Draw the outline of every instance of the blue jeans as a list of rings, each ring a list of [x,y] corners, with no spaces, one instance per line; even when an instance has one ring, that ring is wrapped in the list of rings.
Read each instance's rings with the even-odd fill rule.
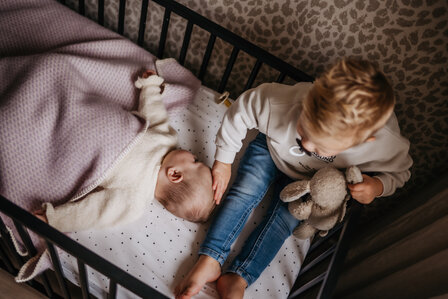
[[[249,145],[240,163],[236,179],[229,191],[226,198],[222,200],[221,207],[214,219],[209,229],[205,239],[198,254],[208,255],[218,261],[222,266],[230,251],[231,246],[238,236],[254,208],[258,205],[265,195],[272,183],[275,183],[273,196],[271,205],[263,221],[259,224],[246,241],[241,251],[232,263],[227,272],[236,273],[246,280],[248,285],[252,284],[260,275],[273,259],[284,242],[292,233],[294,229],[300,222],[289,213],[286,204],[279,199],[279,192],[292,180],[278,170],[271,157],[266,142],[266,136],[260,133]]]

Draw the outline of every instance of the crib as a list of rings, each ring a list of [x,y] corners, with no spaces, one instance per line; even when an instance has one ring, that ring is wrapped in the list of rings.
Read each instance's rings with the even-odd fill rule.
[[[58,283],[58,287],[52,286],[50,275],[52,270],[46,270],[27,283],[50,298],[72,298],[67,284],[72,284],[64,272],[61,261],[61,254],[69,254],[76,260],[78,276],[75,280],[79,286],[75,286],[85,299],[94,294],[89,290],[90,268],[104,275],[108,279],[107,298],[122,297],[117,291],[118,287],[126,289],[136,296],[144,298],[167,298],[166,293],[162,292],[138,279],[132,272],[126,271],[76,241],[37,219],[27,211],[0,195],[0,211],[11,218],[28,255],[22,256],[17,253],[8,228],[0,217],[0,249],[1,267],[13,275],[17,274],[22,265],[38,253],[27,230],[28,229],[42,237],[51,257],[52,267]],[[187,23],[179,56],[175,57],[181,66],[185,64],[194,26],[199,27],[209,33],[209,37],[199,69],[196,75],[202,82],[207,75],[207,70],[217,39],[221,40],[231,45],[231,52],[225,64],[225,69],[219,79],[215,94],[204,87],[205,92],[210,92],[210,97],[217,96],[225,92],[234,66],[242,52],[252,57],[255,62],[245,82],[240,82],[242,91],[249,89],[257,82],[257,76],[264,65],[278,72],[276,82],[290,82],[313,81],[312,77],[239,36],[178,3],[171,0],[142,0],[137,42],[138,46],[144,46],[146,25],[148,7],[154,3],[163,7],[164,13],[156,56],[160,58],[164,57],[164,52],[171,16],[175,14],[186,20]],[[302,264],[289,266],[301,270],[291,288],[273,297],[280,298],[330,298],[337,281],[350,240],[354,233],[354,227],[362,206],[353,202],[344,221],[336,227],[324,238],[316,237],[306,250],[306,257]],[[119,7],[117,32],[123,35],[125,28],[125,16],[126,0],[120,0]],[[97,23],[104,25],[104,0],[98,0]],[[78,0],[78,13],[85,15],[85,0]]]

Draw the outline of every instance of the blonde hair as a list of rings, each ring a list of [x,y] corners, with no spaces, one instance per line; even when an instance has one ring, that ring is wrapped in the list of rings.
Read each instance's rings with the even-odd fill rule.
[[[158,199],[166,209],[176,216],[180,217],[192,222],[201,223],[207,221],[211,214],[215,206],[213,198],[213,192],[211,186],[206,185],[206,180],[194,180],[185,178],[184,180],[178,183],[170,183],[162,192],[161,196]]]
[[[392,88],[385,76],[376,66],[367,61],[347,58],[339,61],[319,77],[315,82],[303,102],[302,109],[302,123],[310,133],[318,136],[347,137],[347,132],[353,136],[353,145],[362,143],[376,131],[382,127],[390,116],[395,104],[395,100]]]

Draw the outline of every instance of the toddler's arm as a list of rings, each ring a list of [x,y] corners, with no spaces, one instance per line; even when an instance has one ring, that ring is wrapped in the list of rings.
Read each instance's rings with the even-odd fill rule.
[[[266,132],[263,128],[260,129],[258,119],[263,110],[263,104],[266,104],[267,100],[263,98],[263,88],[260,87],[247,91],[240,96],[229,108],[225,115],[221,126],[216,137],[216,148],[215,161],[212,168],[214,199],[217,205],[219,204],[229,182],[231,174],[231,167],[237,152],[239,152],[242,146],[242,141],[245,137],[248,129],[257,128],[261,131]]]
[[[410,168],[413,162],[408,152],[410,145],[408,140],[399,134],[398,122],[393,118],[389,121],[395,124],[385,129],[387,133],[384,138],[380,143],[380,146],[376,147],[374,153],[369,153],[369,156],[372,157],[372,161],[357,166],[364,172],[373,172],[378,173],[373,176],[363,175],[364,181],[361,183],[348,186],[354,199],[362,203],[367,204],[373,201],[377,197],[391,196],[398,188],[403,186],[410,178]]]
[[[379,179],[375,177],[371,177],[367,175],[363,174],[363,182],[356,184],[348,184],[349,189],[352,197],[359,202],[363,204],[369,204],[377,197],[381,196],[384,188],[382,183]]]
[[[262,114],[269,114],[269,109],[265,108],[269,106],[269,102],[266,95],[266,85],[262,85],[256,88],[246,91],[233,103],[227,111],[224,117],[220,128],[216,137],[216,150],[215,159],[221,162],[229,164],[233,163],[237,152],[239,152],[242,146],[242,141],[245,137],[247,133],[247,130],[257,128],[261,133],[266,133],[266,124],[258,122],[258,120]]]

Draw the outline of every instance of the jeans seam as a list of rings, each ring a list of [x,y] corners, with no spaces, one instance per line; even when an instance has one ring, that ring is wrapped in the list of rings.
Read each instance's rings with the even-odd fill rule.
[[[241,264],[241,265],[237,267],[237,270],[244,271],[244,267],[245,269],[250,263],[252,259],[259,247],[260,240],[263,239],[266,234],[267,230],[267,229],[272,223],[276,215],[275,211],[278,209],[279,204],[282,202],[278,201],[266,225],[263,229],[259,236],[258,236],[250,253],[249,254]]]
[[[250,208],[245,211],[243,215],[244,216],[240,218],[238,224],[228,237],[224,243],[224,248],[227,248],[228,244],[232,242],[229,241],[234,238],[235,232],[236,231],[243,226],[243,219],[246,219],[248,216],[253,210],[255,206],[259,204],[264,197],[268,191],[272,184],[275,179],[273,179],[266,189],[264,191],[262,195],[257,197],[256,203],[254,202],[251,203]]]
[[[252,275],[245,271],[245,270],[238,267],[236,268],[231,267],[224,272],[227,273],[233,273],[237,274],[243,278],[246,282],[249,287],[253,282],[253,278]]]
[[[198,252],[199,255],[206,255],[218,261],[220,263],[221,267],[225,261],[224,257],[223,256],[220,252],[218,252],[215,250],[208,247],[201,247]]]

